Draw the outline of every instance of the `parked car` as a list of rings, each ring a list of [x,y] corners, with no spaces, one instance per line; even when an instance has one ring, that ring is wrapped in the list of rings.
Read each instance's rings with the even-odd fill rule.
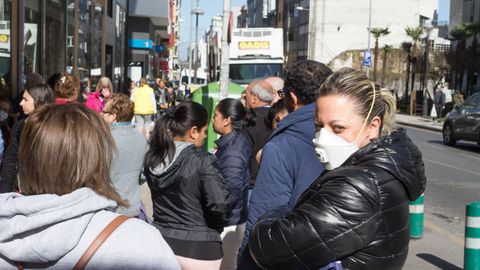
[[[464,103],[458,106],[455,106],[453,110],[447,114],[443,128],[443,140],[446,145],[454,146],[458,140],[464,140],[480,143],[480,93],[476,93],[464,101]]]

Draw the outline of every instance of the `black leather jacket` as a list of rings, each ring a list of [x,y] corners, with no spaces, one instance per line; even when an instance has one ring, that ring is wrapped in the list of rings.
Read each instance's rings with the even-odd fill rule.
[[[401,269],[407,259],[409,239],[409,201],[417,199],[424,191],[426,184],[426,179],[420,151],[407,136],[405,130],[401,129],[391,135],[375,140],[355,153],[340,167],[324,174],[311,185],[298,201],[293,211],[285,213],[272,211],[263,216],[254,227],[249,245],[250,251],[258,264],[267,269],[317,269],[339,259],[345,269]]]
[[[150,169],[144,171],[152,195],[154,214],[154,225],[161,231],[162,236],[181,240],[204,241],[221,241],[219,234],[228,223],[232,205],[215,156],[191,145],[184,149],[167,169],[157,174]]]

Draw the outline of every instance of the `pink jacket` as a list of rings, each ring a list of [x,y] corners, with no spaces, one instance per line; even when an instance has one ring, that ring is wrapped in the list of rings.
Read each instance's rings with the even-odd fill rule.
[[[99,95],[102,95],[98,92],[93,92],[88,95],[85,105],[88,108],[98,113],[100,113],[105,105],[105,100]]]

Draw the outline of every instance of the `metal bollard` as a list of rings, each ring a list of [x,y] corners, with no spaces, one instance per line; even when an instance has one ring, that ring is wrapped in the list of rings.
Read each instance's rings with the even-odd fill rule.
[[[464,270],[480,270],[480,201],[476,201],[471,203],[466,206],[466,218],[465,239],[464,262]]]
[[[423,237],[424,223],[424,194],[422,194],[417,200],[409,202],[409,213],[410,237],[413,238],[418,239]]]

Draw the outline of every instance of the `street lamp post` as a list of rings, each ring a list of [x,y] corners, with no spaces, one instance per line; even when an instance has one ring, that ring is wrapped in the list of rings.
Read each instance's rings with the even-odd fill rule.
[[[193,65],[194,71],[194,81],[196,84],[197,78],[197,71],[198,65],[197,67],[198,49],[198,16],[204,14],[204,11],[198,7],[198,0],[197,1],[197,6],[193,9],[192,10],[192,14],[196,15],[195,37],[194,56],[194,61]]]
[[[429,48],[430,50],[429,42],[431,27],[426,27],[426,30],[427,34],[425,38],[426,39],[425,44],[425,70],[423,86],[423,93],[422,112],[422,116],[426,117],[427,115],[428,117],[428,103],[427,96],[428,86],[429,66]]]
[[[371,0],[369,0],[369,17],[368,32],[367,30],[368,36],[368,51],[367,51],[370,61],[369,59],[369,64],[367,65],[367,69],[366,73],[367,77],[369,77],[370,67],[372,63],[371,62],[371,55],[370,44],[370,40],[371,32],[370,34],[371,28]]]

